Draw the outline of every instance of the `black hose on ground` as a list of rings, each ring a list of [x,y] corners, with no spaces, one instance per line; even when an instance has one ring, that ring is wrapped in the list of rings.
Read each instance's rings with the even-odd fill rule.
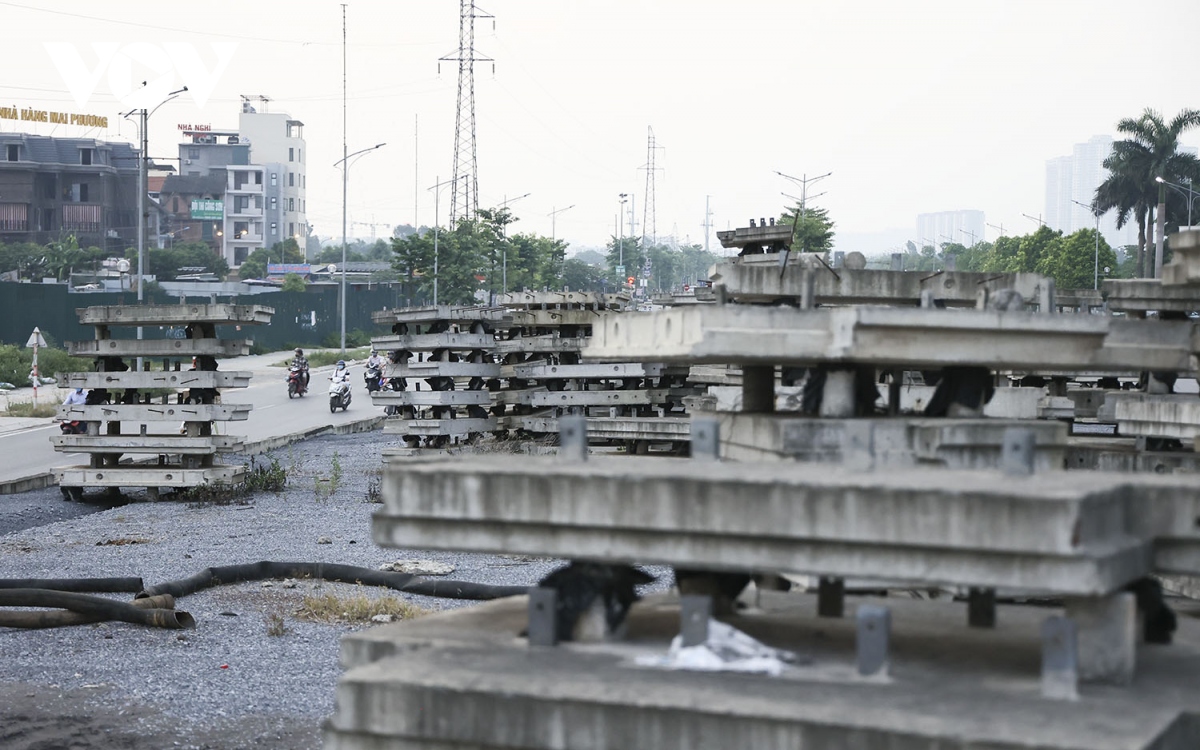
[[[145,588],[137,597],[166,593],[179,598],[211,586],[277,578],[314,578],[328,581],[384,587],[407,593],[434,597],[473,600],[490,600],[529,593],[527,586],[500,586],[448,580],[426,580],[410,574],[330,563],[260,561],[241,565],[210,567],[190,577]]]
[[[44,589],[57,591],[83,593],[131,593],[136,594],[143,590],[143,580],[139,577],[116,577],[112,578],[79,578],[57,579],[18,579],[0,578],[0,589]]]
[[[0,589],[0,607],[52,607],[97,617],[103,620],[113,620],[169,629],[195,628],[195,620],[186,612],[160,608],[142,608],[128,603],[85,594],[39,589]]]
[[[41,610],[35,611],[5,612],[0,610],[0,627],[27,629],[38,629],[89,624],[104,621],[104,616],[61,610]],[[165,594],[157,596],[133,600],[130,604],[140,609],[174,609],[174,598]]]

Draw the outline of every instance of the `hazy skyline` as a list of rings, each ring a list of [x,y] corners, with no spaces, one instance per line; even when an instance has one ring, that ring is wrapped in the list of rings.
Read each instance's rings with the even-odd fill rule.
[[[476,20],[476,53],[495,60],[475,65],[479,205],[484,208],[529,193],[508,205],[519,220],[513,230],[551,235],[551,210],[559,209],[554,233],[576,246],[602,246],[614,232],[620,192],[634,194],[639,235],[645,201],[648,126],[657,136],[656,234],[703,244],[705,199],[710,196],[714,230],[745,225],[751,217],[776,216],[800,188],[775,174],[833,174],[810,188],[845,238],[916,230],[917,214],[976,209],[1015,235],[1032,231],[1044,205],[1046,162],[1096,135],[1116,135],[1115,123],[1150,106],[1168,117],[1200,103],[1189,98],[1190,37],[1200,25],[1200,4],[1193,0],[1013,2],[678,2],[494,0],[478,6],[496,19]],[[151,157],[176,156],[180,122],[235,129],[242,95],[266,95],[272,112],[286,112],[305,123],[308,217],[320,237],[341,237],[342,176],[333,165],[342,155],[342,7],[338,2],[211,2],[185,9],[144,2],[102,6],[70,0],[39,10],[26,1],[0,3],[9,38],[0,57],[8,71],[0,88],[3,105],[106,115],[108,131],[0,120],[0,130],[134,140],[137,129],[118,115],[131,81],[163,79],[152,51],[187,44],[211,70],[224,53],[229,60],[202,107],[187,94],[161,107],[150,122]],[[348,149],[389,144],[352,164],[348,204],[352,223],[434,223],[434,195],[426,188],[452,175],[458,64],[437,61],[458,51],[458,2],[347,2]],[[109,44],[118,61],[141,49],[150,65],[109,66],[83,106],[76,103],[61,69],[65,43],[95,72],[102,51],[94,43]],[[443,192],[439,219],[446,223],[449,197]],[[1188,133],[1182,143],[1200,145],[1200,134]],[[371,229],[358,224],[349,234],[367,236]],[[881,250],[841,243],[838,250]]]

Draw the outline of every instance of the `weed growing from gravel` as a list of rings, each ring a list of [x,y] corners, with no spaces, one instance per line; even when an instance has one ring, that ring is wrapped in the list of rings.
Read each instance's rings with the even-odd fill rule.
[[[365,502],[375,504],[379,504],[383,503],[381,484],[382,486],[382,470],[375,470],[369,474],[365,498]]]
[[[279,611],[268,611],[264,616],[264,620],[266,628],[266,632],[268,636],[284,636],[288,631],[284,617]]]
[[[335,449],[331,459],[330,493],[335,493],[340,484],[343,474],[339,453]]]
[[[410,603],[392,596],[386,596],[379,598],[370,598],[363,594],[341,597],[331,593],[306,595],[303,600],[303,606],[296,611],[296,618],[315,622],[332,623],[357,623],[370,622],[375,615],[391,615],[395,620],[411,619],[427,614],[426,610]]]
[[[286,487],[288,474],[274,457],[268,465],[260,465],[252,458],[242,481],[236,484],[205,484],[187,489],[180,493],[180,497],[190,503],[194,507],[201,507],[207,505],[228,505],[236,503],[248,504],[250,496],[256,492],[267,491],[278,493]]]

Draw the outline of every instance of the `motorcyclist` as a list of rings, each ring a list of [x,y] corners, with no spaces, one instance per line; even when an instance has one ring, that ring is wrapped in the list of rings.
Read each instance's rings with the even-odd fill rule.
[[[82,387],[75,389],[69,393],[63,403],[64,406],[75,405],[84,405],[87,399],[87,395]]]
[[[310,381],[309,363],[301,348],[296,348],[294,352],[294,356],[290,366],[298,368],[302,375],[305,388],[306,390]]]
[[[349,371],[345,361],[343,360],[339,360],[336,364],[335,371],[330,376],[330,381],[349,380]]]
[[[366,365],[367,369],[382,369],[385,360],[374,348],[366,361]]]

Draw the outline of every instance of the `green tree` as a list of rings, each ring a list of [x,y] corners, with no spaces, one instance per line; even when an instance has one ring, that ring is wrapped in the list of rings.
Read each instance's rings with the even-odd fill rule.
[[[304,292],[307,288],[307,283],[298,273],[287,273],[284,277],[282,285],[282,291],[287,292]]]
[[[646,254],[640,244],[640,239],[636,237],[622,237],[612,236],[607,247],[608,251],[606,258],[607,266],[608,289],[621,289],[625,287],[627,277],[639,277],[645,264]],[[618,273],[617,268],[623,265],[625,273]]]
[[[1054,278],[1058,289],[1092,289],[1098,259],[1099,269],[1116,267],[1116,254],[1103,238],[1099,238],[1099,251],[1097,252],[1097,233],[1095,229],[1084,229],[1064,237],[1055,237],[1048,243],[1036,269],[1038,273]]]
[[[1116,209],[1118,228],[1123,227],[1131,216],[1138,222],[1137,276],[1149,275],[1153,268],[1147,260],[1148,229],[1152,221],[1156,203],[1165,202],[1166,186],[1155,182],[1156,176],[1175,182],[1182,180],[1200,181],[1200,162],[1195,155],[1179,152],[1179,139],[1182,133],[1200,125],[1200,110],[1184,109],[1168,123],[1156,110],[1147,108],[1138,119],[1124,118],[1117,125],[1117,130],[1128,137],[1113,143],[1112,151],[1102,164],[1110,174],[1097,188],[1092,203],[1094,211],[1101,213]]]
[[[576,291],[600,291],[602,287],[602,281],[604,277],[604,270],[599,266],[589,264],[576,258],[570,258],[563,263],[560,286]]]
[[[277,242],[271,247],[269,255],[269,263],[279,263],[300,264],[306,262],[306,257],[295,238],[290,237],[280,242]]]
[[[266,278],[267,273],[267,265],[269,261],[269,255],[266,249],[260,248],[253,251],[239,267],[239,278],[242,280]]]
[[[317,257],[316,261],[318,265],[326,265],[332,263],[340,264],[342,261],[342,246],[339,244],[324,247]],[[346,255],[347,262],[362,262],[368,260],[364,255],[348,248]]]
[[[802,210],[798,202],[794,207],[785,209],[780,219],[781,223],[793,226],[792,250],[799,252],[829,253],[832,249],[835,223],[829,218],[827,209],[805,205]],[[799,215],[799,225],[795,223]]]

